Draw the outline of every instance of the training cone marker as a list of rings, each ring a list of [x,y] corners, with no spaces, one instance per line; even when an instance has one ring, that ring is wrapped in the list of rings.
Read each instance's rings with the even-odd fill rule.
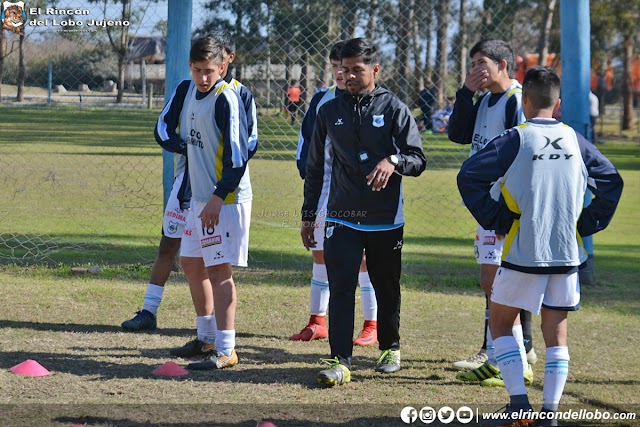
[[[14,366],[9,370],[12,372],[20,375],[33,376],[37,377],[50,375],[49,371],[37,362],[34,360],[29,359],[19,364]]]
[[[263,420],[257,424],[257,427],[277,427],[277,425],[271,421],[269,420]]]
[[[174,362],[166,362],[161,366],[156,369],[152,372],[154,375],[165,376],[172,376],[174,377],[187,375],[189,372]]]

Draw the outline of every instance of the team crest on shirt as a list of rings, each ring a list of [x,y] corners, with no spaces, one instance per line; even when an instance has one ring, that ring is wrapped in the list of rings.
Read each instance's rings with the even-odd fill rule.
[[[170,220],[169,225],[167,230],[168,232],[168,234],[174,234],[177,232],[178,228],[178,223],[171,221]]]
[[[327,239],[331,237],[333,234],[334,230],[334,226],[331,226],[326,228],[326,237]]]
[[[380,127],[384,126],[384,115],[373,115],[373,119],[372,123],[374,127]]]

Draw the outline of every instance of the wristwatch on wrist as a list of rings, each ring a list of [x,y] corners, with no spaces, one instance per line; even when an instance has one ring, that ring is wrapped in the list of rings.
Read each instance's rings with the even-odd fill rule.
[[[390,163],[395,166],[397,166],[399,162],[399,159],[397,155],[393,154],[387,158]]]

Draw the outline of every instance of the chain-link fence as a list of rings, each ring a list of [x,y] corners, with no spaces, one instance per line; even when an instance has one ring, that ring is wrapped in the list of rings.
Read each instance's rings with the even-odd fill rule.
[[[65,262],[137,263],[152,260],[160,232],[162,208],[161,155],[151,133],[164,97],[167,1],[98,0],[73,3],[73,7],[37,0],[24,3],[24,35],[4,30],[0,42],[0,121],[0,154],[1,210],[0,263]],[[357,36],[372,38],[382,51],[381,83],[399,96],[421,117],[420,94],[426,83],[435,98],[430,117],[420,123],[429,168],[419,179],[405,179],[405,202],[407,213],[405,261],[417,273],[442,273],[443,267],[471,262],[475,224],[460,202],[455,183],[456,173],[469,148],[447,141],[444,109],[464,80],[469,48],[484,36],[508,39],[526,64],[533,54],[549,55],[559,51],[559,28],[556,1],[458,0],[226,0],[193,1],[193,36],[218,28],[228,29],[237,39],[237,57],[230,72],[253,92],[258,106],[260,149],[250,164],[254,195],[250,255],[256,263],[308,262],[299,242],[299,213],[302,202],[302,184],[294,164],[300,117],[292,122],[285,109],[287,86],[293,79],[302,90],[303,111],[318,88],[333,84],[327,56],[333,42]]]

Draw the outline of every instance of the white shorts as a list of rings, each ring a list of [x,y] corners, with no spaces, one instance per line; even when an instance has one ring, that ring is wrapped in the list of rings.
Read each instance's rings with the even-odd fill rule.
[[[314,234],[314,239],[316,242],[316,247],[311,249],[313,251],[324,251],[325,227],[325,221],[327,212],[328,198],[329,186],[327,182],[324,182],[321,194],[318,205],[317,214],[315,225]]]
[[[580,286],[577,272],[569,274],[529,274],[501,267],[496,274],[492,290],[491,301],[504,305],[524,309],[532,313],[540,314],[541,307],[563,311],[575,311],[579,309],[580,301]]]
[[[250,222],[252,201],[236,204],[224,204],[221,209],[219,223],[215,228],[203,228],[201,219],[198,218],[206,203],[192,200],[190,210],[187,216],[187,224],[182,238],[180,254],[183,257],[192,257],[203,258],[205,266],[211,266],[230,263],[234,266],[247,267]]]
[[[495,231],[490,230],[486,230],[479,225],[478,224],[474,245],[474,252],[476,260],[478,264],[483,264],[500,265],[505,239],[500,240],[496,238]]]
[[[185,228],[187,213],[181,209],[179,200],[178,199],[178,193],[182,184],[184,176],[184,172],[175,178],[172,190],[168,199],[163,218],[163,235],[170,238],[174,238],[178,239],[182,237]]]

